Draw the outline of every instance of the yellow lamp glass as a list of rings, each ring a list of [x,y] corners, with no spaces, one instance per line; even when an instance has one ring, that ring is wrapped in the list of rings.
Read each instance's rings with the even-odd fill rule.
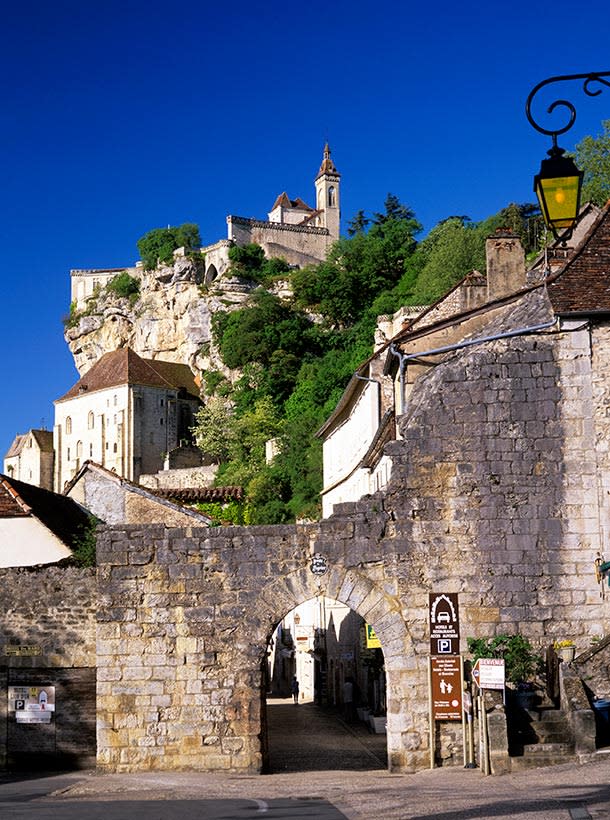
[[[562,177],[539,180],[536,192],[547,224],[556,228],[572,228],[578,214],[578,205],[580,180],[578,176]]]

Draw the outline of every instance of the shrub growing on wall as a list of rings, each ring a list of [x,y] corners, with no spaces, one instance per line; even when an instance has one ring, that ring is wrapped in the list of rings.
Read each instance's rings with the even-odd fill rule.
[[[140,289],[140,281],[125,271],[116,275],[108,282],[107,287],[108,291],[115,294],[120,297],[127,298],[132,302],[136,300],[139,295]]]

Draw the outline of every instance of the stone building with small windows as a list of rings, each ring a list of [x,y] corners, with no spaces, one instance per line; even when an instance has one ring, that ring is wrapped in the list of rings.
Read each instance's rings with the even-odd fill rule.
[[[142,358],[128,347],[106,354],[63,396],[55,402],[54,448],[55,452],[55,487],[58,492],[77,474],[85,461],[91,460],[129,480],[137,481],[141,473],[155,473],[163,467],[165,454],[184,443],[190,443],[194,415],[200,404],[199,391],[189,367],[183,364]]]
[[[24,434],[17,434],[4,458],[4,473],[11,478],[50,490],[53,486],[53,466],[54,460],[52,431],[41,429],[32,429]]]

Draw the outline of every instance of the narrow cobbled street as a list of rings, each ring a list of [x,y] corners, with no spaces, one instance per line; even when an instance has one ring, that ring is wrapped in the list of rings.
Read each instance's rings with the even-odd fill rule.
[[[348,770],[361,771],[387,768],[387,740],[385,734],[374,734],[360,721],[346,723],[338,711],[329,707],[320,707],[312,703],[303,703],[296,705],[289,699],[275,699],[269,698],[267,704],[269,759],[271,773],[314,771]]]

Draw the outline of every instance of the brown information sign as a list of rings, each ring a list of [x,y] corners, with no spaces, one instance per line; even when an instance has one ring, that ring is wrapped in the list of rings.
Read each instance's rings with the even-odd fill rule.
[[[460,634],[459,629],[458,593],[447,593],[441,594],[429,593],[430,655],[458,655]]]
[[[461,658],[457,656],[439,657],[430,657],[432,704],[432,713],[434,720],[445,721],[462,721],[462,687]]]

